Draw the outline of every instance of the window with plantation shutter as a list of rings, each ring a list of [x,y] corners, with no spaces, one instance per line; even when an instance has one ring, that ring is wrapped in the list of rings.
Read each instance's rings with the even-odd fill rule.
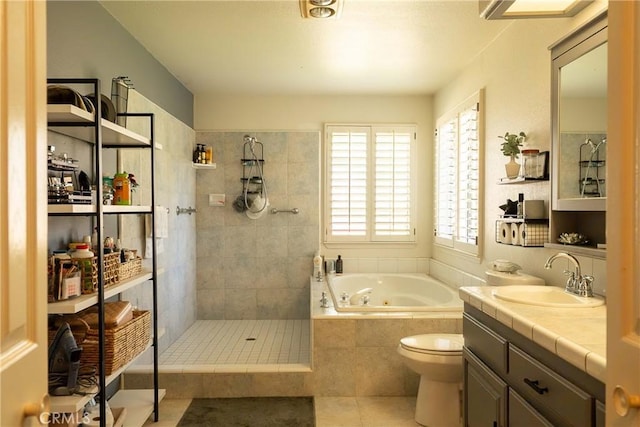
[[[326,145],[325,158],[326,186],[325,191],[325,242],[415,242],[414,207],[415,172],[412,163],[414,157],[416,132],[414,126],[368,126],[326,125],[325,130]]]
[[[435,204],[434,227],[435,242],[475,256],[479,255],[479,245],[481,218],[481,186],[480,159],[482,143],[482,92],[478,92],[455,109],[438,120],[436,132]]]

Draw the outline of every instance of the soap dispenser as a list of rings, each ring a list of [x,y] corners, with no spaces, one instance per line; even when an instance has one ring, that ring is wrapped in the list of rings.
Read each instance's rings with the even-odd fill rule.
[[[313,271],[313,275],[318,281],[322,281],[324,275],[323,268],[324,260],[323,262],[323,257],[318,253],[317,252],[313,259],[314,270]]]
[[[335,266],[336,274],[342,274],[343,272],[343,261],[341,257],[341,255],[338,255]]]

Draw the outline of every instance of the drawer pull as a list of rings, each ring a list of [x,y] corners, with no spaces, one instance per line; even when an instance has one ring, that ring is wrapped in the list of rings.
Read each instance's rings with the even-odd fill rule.
[[[539,381],[537,380],[531,380],[527,378],[524,378],[524,382],[532,388],[539,394],[544,394],[544,393],[549,391],[550,390],[546,387],[540,387],[539,385]]]

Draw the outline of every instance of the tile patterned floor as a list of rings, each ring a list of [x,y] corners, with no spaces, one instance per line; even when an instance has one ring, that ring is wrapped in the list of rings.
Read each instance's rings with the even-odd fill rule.
[[[315,397],[316,427],[415,427],[420,425],[414,421],[415,397]],[[166,399],[160,403],[160,421],[156,424],[148,420],[144,427],[175,427],[190,403],[190,399]]]
[[[310,320],[198,320],[166,350],[160,355],[160,365],[232,365],[255,364],[310,364]]]
[[[262,365],[310,364],[310,325],[309,320],[198,320],[160,356],[160,366],[180,366],[197,368],[203,365],[222,365],[231,369],[251,364]],[[316,427],[413,427],[420,426],[413,420],[415,409],[415,396],[403,397],[315,397]],[[191,399],[164,399],[160,405],[160,420],[157,424],[148,420],[144,427],[175,427],[190,403]]]

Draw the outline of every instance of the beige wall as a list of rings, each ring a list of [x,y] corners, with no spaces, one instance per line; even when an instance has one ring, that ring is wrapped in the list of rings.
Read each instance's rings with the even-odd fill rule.
[[[524,198],[550,200],[550,185],[549,181],[514,185],[496,185],[497,180],[504,176],[503,165],[507,160],[500,152],[498,135],[523,130],[529,135],[528,143],[542,150],[550,150],[550,45],[567,35],[605,8],[607,2],[600,0],[595,2],[574,18],[560,19],[538,19],[515,21],[489,46],[472,59],[468,67],[432,97],[427,95],[405,96],[317,96],[301,97],[279,96],[266,97],[250,96],[197,96],[195,100],[195,129],[200,130],[230,130],[247,131],[270,130],[321,130],[324,122],[415,122],[418,126],[419,156],[418,244],[408,247],[322,248],[326,257],[333,258],[339,253],[346,258],[366,258],[387,257],[406,258],[431,257],[482,278],[487,262],[499,258],[507,258],[522,265],[529,273],[539,275],[554,284],[563,284],[562,267],[548,271],[543,269],[544,260],[555,251],[546,249],[513,247],[494,243],[495,218],[501,213],[498,207],[508,198],[516,200],[519,192],[526,193]],[[481,259],[465,257],[432,244],[433,179],[431,166],[433,162],[433,128],[436,119],[480,88],[485,88],[485,108],[486,126],[485,161],[484,240]],[[579,257],[584,271],[598,278],[606,278],[605,261]],[[600,286],[607,282],[601,279]]]
[[[410,246],[395,245],[391,248],[370,247],[348,248],[322,248],[323,254],[330,258],[335,258],[338,253],[347,258],[365,258],[382,257],[407,258],[428,257],[430,252],[432,213],[432,168],[433,142],[432,101],[430,96],[321,96],[293,97],[283,96],[263,97],[241,96],[197,96],[195,102],[195,128],[199,131],[224,130],[234,130],[248,132],[282,130],[323,130],[324,123],[416,123],[418,128],[418,196],[418,243]],[[318,157],[309,160],[319,161]],[[308,264],[311,270],[311,259]]]
[[[550,104],[551,59],[548,47],[597,14],[606,7],[606,2],[597,1],[574,18],[560,19],[537,19],[514,21],[493,43],[477,56],[463,72],[447,86],[434,96],[434,118],[439,117],[479,88],[485,88],[485,196],[483,257],[479,260],[467,258],[435,245],[431,257],[461,269],[482,276],[488,262],[500,258],[512,260],[522,265],[527,272],[543,277],[552,284],[561,285],[565,280],[560,267],[549,271],[543,268],[546,258],[557,251],[541,248],[525,248],[495,243],[494,234],[496,217],[502,212],[498,207],[507,199],[516,200],[519,192],[525,193],[525,199],[542,199],[548,202],[550,197],[550,181],[513,185],[496,185],[496,181],[505,174],[502,166],[507,160],[499,151],[500,143],[498,136],[507,132],[526,131],[530,145],[541,150],[549,150],[551,141]],[[606,277],[605,260],[593,260],[579,256],[583,269],[598,278]]]

